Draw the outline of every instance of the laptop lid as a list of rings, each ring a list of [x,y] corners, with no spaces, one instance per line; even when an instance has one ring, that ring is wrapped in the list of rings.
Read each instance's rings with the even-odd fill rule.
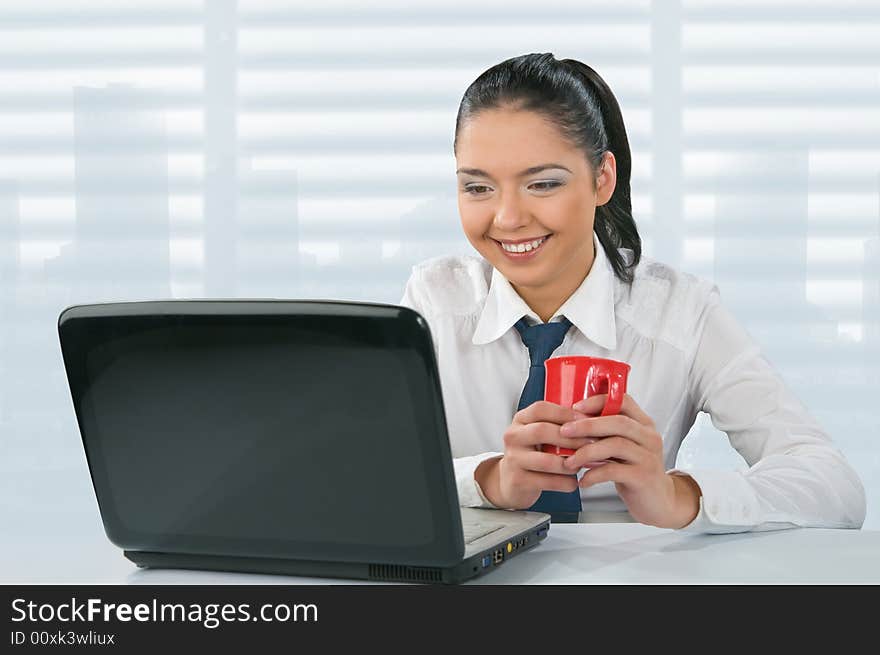
[[[59,317],[59,335],[71,396],[105,530],[111,542],[128,551],[443,565],[459,562],[464,553],[461,521],[435,356],[427,323],[417,312],[401,306],[342,301],[176,301],[89,304],[67,308]]]

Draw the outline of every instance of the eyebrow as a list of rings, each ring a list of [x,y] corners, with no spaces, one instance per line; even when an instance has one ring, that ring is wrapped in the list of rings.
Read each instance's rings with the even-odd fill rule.
[[[562,169],[570,173],[572,172],[566,167],[560,164],[553,163],[549,163],[528,168],[518,174],[518,177],[524,177],[530,175],[549,169]],[[473,168],[460,168],[456,170],[456,174],[462,173],[481,177],[485,177],[489,179],[493,179],[491,175],[481,169]]]

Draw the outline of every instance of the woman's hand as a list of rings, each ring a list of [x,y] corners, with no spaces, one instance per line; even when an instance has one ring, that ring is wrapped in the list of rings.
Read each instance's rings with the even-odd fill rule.
[[[475,473],[475,477],[488,500],[498,507],[512,509],[526,509],[535,503],[543,490],[570,492],[577,489],[576,471],[565,467],[565,459],[558,455],[539,451],[541,444],[553,444],[577,450],[587,442],[587,438],[560,435],[560,426],[567,422],[586,419],[586,414],[546,401],[540,400],[517,412],[504,434],[504,456],[481,462]]]
[[[601,465],[590,469],[580,479],[580,487],[586,487],[602,482],[613,481],[617,491],[635,520],[645,524],[669,528],[680,528],[691,522],[699,511],[700,488],[690,476],[666,475],[663,457],[663,441],[652,420],[627,393],[619,415],[599,416],[605,403],[606,395],[596,395],[576,403],[572,409],[585,413],[587,417],[565,423],[560,430],[562,436],[598,439],[593,443],[587,443],[579,448],[576,453],[564,459],[563,468],[573,474],[583,467],[605,460]]]

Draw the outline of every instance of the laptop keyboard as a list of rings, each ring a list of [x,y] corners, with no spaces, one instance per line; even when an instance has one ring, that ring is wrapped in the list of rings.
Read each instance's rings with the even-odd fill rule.
[[[505,523],[484,521],[463,521],[464,543],[468,544],[491,533],[501,529],[507,525]]]

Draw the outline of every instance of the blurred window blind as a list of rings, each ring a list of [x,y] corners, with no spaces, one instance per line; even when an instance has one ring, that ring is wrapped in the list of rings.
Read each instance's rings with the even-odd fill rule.
[[[876,432],[880,340],[878,336],[880,246],[880,6],[875,2],[782,2],[687,0],[681,3],[681,143],[683,219],[682,260],[685,269],[716,279],[723,298],[761,344],[768,357],[796,393],[862,471],[864,480],[878,480],[878,458],[867,437]]]
[[[275,231],[288,206],[295,207],[301,289],[306,294],[398,300],[413,263],[444,253],[474,252],[463,236],[458,217],[452,143],[457,106],[468,84],[490,65],[517,54],[552,49],[560,57],[577,57],[594,63],[610,81],[625,108],[635,155],[634,185],[646,229],[650,227],[650,57],[651,23],[649,2],[581,3],[552,1],[536,5],[497,1],[476,3],[463,0],[413,3],[387,0],[354,10],[349,2],[331,1],[310,6],[271,2],[241,2],[238,17],[238,139],[241,188],[240,224],[249,237],[239,241],[237,284],[261,290],[292,260],[281,244],[291,240]]]

